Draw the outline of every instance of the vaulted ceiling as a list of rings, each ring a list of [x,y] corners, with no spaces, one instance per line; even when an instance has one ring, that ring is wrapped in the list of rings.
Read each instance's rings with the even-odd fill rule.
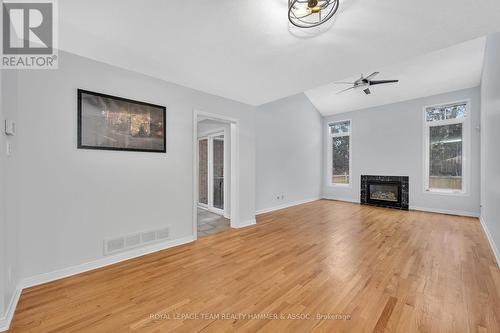
[[[482,37],[450,47],[406,60],[393,65],[377,68],[370,72],[365,72],[365,76],[376,70],[380,72],[374,79],[399,79],[399,83],[395,84],[371,86],[371,95],[366,95],[361,87],[356,89],[337,94],[340,90],[345,89],[348,85],[331,83],[306,91],[307,96],[321,114],[328,115],[346,112],[375,106],[388,104],[447,92],[479,86],[481,77],[486,38]],[[341,81],[353,82],[359,78],[360,73],[356,76],[345,78]]]
[[[60,49],[210,93],[254,105],[258,105],[346,78],[356,73],[371,71],[500,30],[500,0],[423,0],[418,2],[407,0],[340,0],[341,8],[332,26],[315,37],[305,37],[289,27],[287,19],[287,0],[249,1],[245,0],[194,1],[136,0],[59,0],[60,38]]]

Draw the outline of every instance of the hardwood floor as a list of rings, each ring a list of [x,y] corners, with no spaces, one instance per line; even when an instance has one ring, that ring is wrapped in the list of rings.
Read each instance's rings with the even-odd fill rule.
[[[409,212],[322,200],[259,216],[257,225],[207,236],[195,242],[36,287],[23,291],[11,328],[11,332],[123,332],[131,331],[152,332],[219,332],[230,331],[253,332],[490,332],[500,332],[500,274],[478,219],[420,212]]]

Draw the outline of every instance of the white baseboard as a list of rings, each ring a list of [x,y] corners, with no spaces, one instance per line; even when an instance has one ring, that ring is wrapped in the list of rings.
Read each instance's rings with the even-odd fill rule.
[[[154,244],[149,246],[137,248],[132,250],[101,258],[93,261],[46,273],[23,279],[22,287],[27,288],[56,280],[88,271],[110,265],[127,260],[180,245],[194,241],[194,236],[189,236]]]
[[[140,248],[132,249],[132,250],[105,257],[89,262],[34,276],[22,279],[18,285],[14,294],[12,297],[4,317],[0,318],[0,332],[8,330],[16,308],[20,296],[23,289],[50,282],[67,277],[85,272],[103,267],[138,257],[194,241],[196,239],[192,236],[188,236],[181,238],[167,241]]]
[[[247,227],[253,225],[257,224],[256,223],[256,219],[255,218],[247,221],[244,221],[240,223],[236,226],[233,228],[242,228]]]
[[[483,229],[489,242],[491,248],[496,260],[497,265],[500,269],[500,252],[494,241],[492,236],[483,217],[481,215],[480,220],[480,222]]]
[[[323,197],[323,199],[329,200],[340,201],[352,203],[360,204],[360,200],[358,199],[354,200],[354,199],[347,198],[343,198],[328,196]]]
[[[460,211],[441,209],[430,208],[415,206],[410,206],[409,208],[410,210],[414,210],[428,212],[445,214],[452,215],[462,216],[473,217],[478,217],[481,215],[480,214],[476,212]],[[359,200],[355,200],[346,198],[341,198],[329,196],[328,197],[324,197],[324,199],[341,201],[355,203],[359,204],[360,202]]]
[[[0,317],[0,332],[2,332],[8,330],[13,317],[18,302],[22,291],[22,288],[20,284],[18,284],[13,294],[3,317]]]
[[[322,198],[318,197],[314,197],[316,198],[313,198],[302,200],[292,202],[272,207],[259,210],[256,213],[257,215],[274,211],[287,208],[298,205],[314,201],[320,200]]]
[[[480,215],[481,214],[475,212],[461,211],[449,210],[441,209],[429,208],[413,206],[410,206],[409,209],[412,210],[423,211],[428,212],[439,213],[444,214],[461,216],[474,217],[479,217]]]

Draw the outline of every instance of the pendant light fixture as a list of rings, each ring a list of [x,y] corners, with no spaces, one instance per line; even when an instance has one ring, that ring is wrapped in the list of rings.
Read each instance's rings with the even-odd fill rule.
[[[312,28],[320,25],[331,19],[337,11],[339,7],[339,0],[288,0],[289,5],[288,8],[288,17],[290,22],[295,26],[301,28]]]

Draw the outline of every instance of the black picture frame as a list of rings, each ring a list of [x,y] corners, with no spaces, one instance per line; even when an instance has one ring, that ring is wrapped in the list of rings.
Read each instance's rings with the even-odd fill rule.
[[[107,150],[120,151],[143,152],[166,153],[166,107],[159,105],[144,102],[125,98],[96,92],[82,89],[77,89],[77,148],[80,149]],[[157,109],[161,113],[162,121],[162,130],[161,132],[163,145],[161,149],[144,148],[136,147],[124,147],[114,146],[98,145],[84,144],[82,137],[85,129],[84,126],[86,126],[83,122],[82,118],[85,111],[84,109],[83,100],[84,95],[88,95],[112,101],[132,104],[138,106],[143,106],[152,109]]]

